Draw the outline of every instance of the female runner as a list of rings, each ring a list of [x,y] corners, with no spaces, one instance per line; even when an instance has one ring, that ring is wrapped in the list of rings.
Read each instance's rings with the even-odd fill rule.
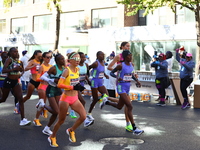
[[[54,127],[53,132],[48,139],[50,146],[54,147],[58,147],[58,145],[56,142],[56,134],[61,125],[64,123],[68,109],[69,106],[78,113],[80,117],[77,119],[73,126],[67,129],[66,132],[69,136],[69,140],[72,142],[76,142],[75,133],[74,131],[78,128],[85,119],[86,117],[86,113],[84,108],[80,101],[78,99],[78,91],[82,90],[85,88],[79,84],[79,75],[78,66],[80,61],[80,57],[78,53],[73,52],[73,53],[70,54],[68,60],[69,58],[70,65],[63,71],[62,75],[59,80],[58,85],[58,87],[64,89],[64,91],[60,99],[59,104],[59,115],[58,120]]]
[[[11,89],[12,89],[12,91],[15,96],[15,97],[19,102],[19,104],[21,112],[21,117],[20,126],[30,125],[31,123],[31,121],[29,121],[25,118],[24,111],[24,104],[22,96],[22,90],[19,84],[18,80],[21,76],[21,71],[23,74],[24,68],[23,70],[23,65],[19,59],[19,54],[17,49],[13,47],[9,50],[8,54],[9,58],[7,58],[5,63],[3,67],[2,73],[6,73],[8,74],[4,82],[2,90],[3,95],[2,96],[0,100],[0,103],[5,102],[8,96]]]

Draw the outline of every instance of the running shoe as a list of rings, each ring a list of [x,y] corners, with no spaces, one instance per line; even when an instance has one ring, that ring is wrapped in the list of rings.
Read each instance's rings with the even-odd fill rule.
[[[182,106],[181,105],[181,109],[183,109],[183,110],[189,107],[190,107],[190,103],[188,102],[184,102]]]
[[[125,127],[125,128],[127,132],[133,132],[133,128],[131,124]]]
[[[14,114],[19,114],[16,106],[14,109]]]
[[[70,110],[70,117],[73,118],[77,118],[77,117],[74,110]]]
[[[87,115],[87,117],[90,121],[94,121],[94,117],[93,119],[92,115]]]
[[[39,119],[34,119],[33,122],[34,125],[40,127],[43,125],[41,124]]]
[[[103,101],[99,103],[101,104],[99,106],[101,110],[106,104],[107,101],[108,103],[108,101],[107,97],[105,97],[101,100]]]
[[[137,128],[134,130],[133,129],[133,134],[137,135],[141,135],[144,131],[145,130],[141,130]]]
[[[31,121],[28,121],[26,118],[22,118],[24,119],[20,121],[20,126],[26,126],[31,124]]]
[[[71,142],[76,142],[75,132],[74,131],[70,131],[70,129],[67,129],[66,132],[69,136],[70,143]]]
[[[36,105],[36,109],[39,111],[43,108],[45,104],[43,99],[39,99],[38,103]]]
[[[56,137],[52,138],[53,137],[48,137],[48,141],[49,141],[51,147],[58,147],[58,144],[56,142]]]
[[[160,101],[160,102],[155,105],[159,106],[166,106],[165,101]]]
[[[43,112],[43,117],[46,118],[48,117],[48,110],[44,109]]]
[[[104,94],[100,99],[99,102],[99,106],[101,110],[105,104],[106,101],[108,101],[108,95]]]
[[[87,117],[84,121],[84,127],[88,127],[94,123],[94,120],[89,120]]]
[[[20,114],[20,108],[19,103],[20,102],[16,103],[16,106],[18,114]]]
[[[50,135],[52,134],[52,130],[51,132],[50,127],[46,126],[45,127],[42,131],[43,134]]]

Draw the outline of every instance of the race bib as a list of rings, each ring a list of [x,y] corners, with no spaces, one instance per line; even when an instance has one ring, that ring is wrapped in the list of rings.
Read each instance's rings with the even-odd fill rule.
[[[70,85],[73,86],[74,86],[79,83],[79,79],[78,78],[76,79],[70,79]]]
[[[103,78],[104,76],[104,72],[100,72],[99,74],[99,78]]]
[[[85,78],[86,74],[79,74],[79,80],[81,81],[85,80]]]
[[[129,74],[124,74],[123,81],[128,82],[132,81],[132,74],[131,73]]]

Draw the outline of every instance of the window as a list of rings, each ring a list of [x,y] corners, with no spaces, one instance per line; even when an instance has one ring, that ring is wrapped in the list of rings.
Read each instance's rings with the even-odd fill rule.
[[[146,11],[144,10],[139,10],[138,17],[138,25],[141,26],[145,26],[146,24],[146,16],[143,16],[143,13]]]
[[[51,27],[53,23],[52,22],[52,15],[45,15],[41,16],[35,16],[34,19],[34,30],[33,28],[34,32],[44,31],[48,31],[52,29],[52,27]]]
[[[3,4],[4,0],[0,0],[0,8],[3,8],[4,6],[4,2]]]
[[[2,19],[4,20],[0,20],[0,33],[1,33],[5,34],[6,32],[6,19]]]
[[[17,19],[12,19],[11,22],[11,32],[14,33],[25,32],[29,32],[27,31],[28,29],[28,19],[26,18],[15,18]]]
[[[14,0],[12,0],[12,6],[17,6],[24,5],[26,2],[26,0],[18,0],[20,1],[15,3]]]
[[[45,2],[48,0],[34,0],[34,3]]]
[[[186,8],[179,9],[182,7],[179,5],[177,5],[176,8],[176,14],[175,12],[176,18],[176,24],[187,23],[194,23],[195,21],[195,17],[194,12],[193,12],[190,10]]]
[[[62,13],[61,16],[61,27],[60,25],[61,30],[64,30],[68,28],[73,28],[77,30],[85,29],[86,27],[86,23],[84,17],[84,12],[82,11],[78,11],[80,12],[72,12]]]
[[[92,27],[95,28],[100,28],[112,26],[117,26],[117,8],[109,8],[107,9],[102,9],[92,10]]]
[[[158,9],[159,11],[159,25],[164,25],[168,24],[167,21],[167,17],[166,13],[167,13],[166,7],[162,7]]]

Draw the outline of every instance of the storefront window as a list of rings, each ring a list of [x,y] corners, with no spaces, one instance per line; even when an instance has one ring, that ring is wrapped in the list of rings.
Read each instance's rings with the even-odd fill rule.
[[[34,16],[34,30],[33,28],[34,32],[48,31],[52,29],[52,24],[53,26],[52,19],[52,15],[46,15],[42,16]]]
[[[86,28],[86,23],[84,17],[84,11],[80,11],[78,12],[72,12],[62,13],[61,16],[61,24],[60,29],[63,30],[71,28],[72,29],[78,30],[82,30]]]
[[[15,18],[17,19],[12,19],[11,22],[11,32],[13,33],[17,33],[17,34],[21,32],[27,32],[28,30],[28,19],[26,18]]]
[[[117,8],[109,8],[107,9],[100,9],[92,10],[92,27],[95,28],[100,28],[112,26],[117,26]]]
[[[0,20],[0,33],[1,33],[5,34],[6,32],[6,19],[2,19],[4,20]]]
[[[173,55],[174,61],[172,69],[173,72],[175,72],[179,71],[179,64],[176,60],[176,52],[175,50],[181,46],[184,46],[185,50],[190,53],[192,53],[194,61],[197,61],[195,60],[196,56],[196,47],[197,49],[196,41],[160,41],[156,42],[130,42],[131,46],[130,52],[131,51],[133,55],[133,61],[135,69],[136,70],[141,70],[142,65],[145,64],[145,67],[146,71],[150,71],[151,69],[150,65],[153,59],[153,55],[157,53],[158,56],[161,53],[166,53],[167,51],[171,51]],[[117,48],[119,47],[121,43],[117,41],[116,45],[118,54],[122,52]]]

